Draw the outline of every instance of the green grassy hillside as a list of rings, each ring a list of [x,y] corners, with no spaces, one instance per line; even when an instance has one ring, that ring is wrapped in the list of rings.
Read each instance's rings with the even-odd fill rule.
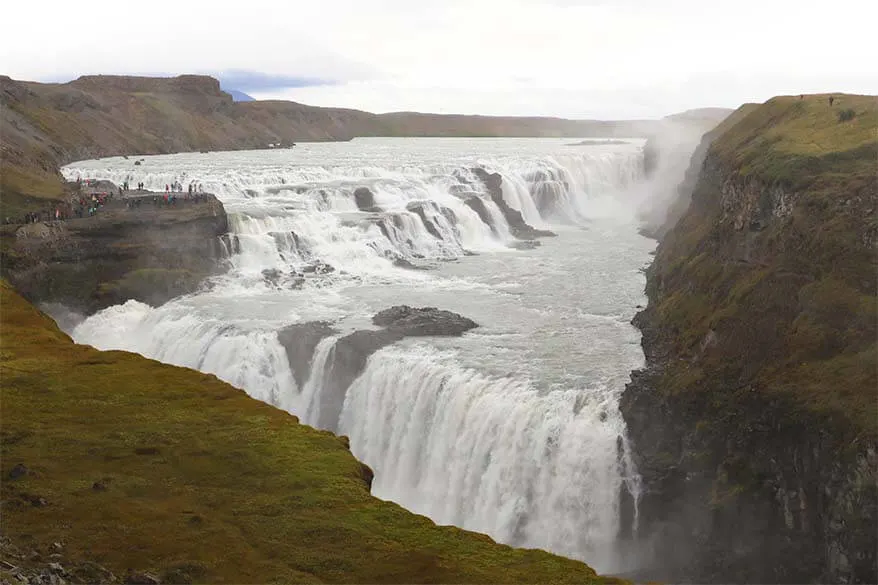
[[[482,535],[442,526],[368,494],[371,472],[351,456],[346,439],[299,424],[294,417],[251,398],[213,376],[162,364],[124,351],[103,352],[74,343],[47,318],[3,283],[0,292],[0,359],[2,363],[2,534],[31,549],[62,542],[69,562],[93,561],[122,576],[129,569],[153,572],[170,582],[255,583],[335,582],[362,583],[510,583],[515,582],[622,583],[598,577],[587,565],[539,551],[511,549]],[[12,469],[22,463],[29,473],[15,479]]]
[[[739,123],[732,124],[714,146],[714,152],[740,171],[743,176],[752,176],[765,183],[782,185],[795,190],[825,188],[837,192],[864,187],[875,175],[878,162],[878,97],[832,93],[834,101],[831,107],[828,102],[830,94],[817,94],[801,99],[797,96],[784,96],[773,98],[760,107],[742,113]]]
[[[876,257],[874,251],[878,226],[878,102],[874,96],[836,95],[833,107],[828,104],[828,95],[777,97],[762,105],[746,107],[721,125],[710,149],[703,173],[722,173],[737,186],[717,194],[718,184],[702,179],[687,215],[668,236],[658,252],[655,271],[664,291],[656,307],[660,325],[680,331],[673,343],[680,356],[699,356],[697,363],[685,362],[671,368],[669,390],[708,388],[703,382],[719,371],[743,374],[737,383],[786,396],[803,408],[837,420],[854,437],[859,431],[878,436],[878,419],[875,415],[876,387]],[[704,339],[713,330],[716,346],[705,352]],[[854,110],[854,118],[842,121],[840,111]]]

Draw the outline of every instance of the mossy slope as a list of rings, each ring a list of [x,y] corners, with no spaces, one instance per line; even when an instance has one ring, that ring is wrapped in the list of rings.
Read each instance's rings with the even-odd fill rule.
[[[356,582],[360,583],[523,582],[620,583],[599,577],[586,565],[540,551],[515,549],[494,543],[490,538],[451,527],[438,527],[429,520],[369,495],[365,469],[349,452],[345,439],[300,424],[290,415],[255,400],[213,376],[162,364],[127,352],[103,352],[74,343],[48,319],[3,283],[1,301],[3,533],[24,544],[62,542],[70,559],[96,562],[121,575],[130,568],[166,575],[181,567],[198,581],[217,583],[320,582]],[[8,479],[11,468],[23,463],[31,473],[16,480]],[[49,504],[36,508],[28,502],[38,496]]]
[[[839,429],[853,437],[863,432],[872,438],[878,436],[878,419],[875,415],[876,387],[876,257],[873,248],[878,231],[878,100],[871,96],[837,95],[831,108],[826,95],[777,97],[757,107],[748,106],[722,124],[710,148],[690,210],[659,247],[653,271],[656,323],[680,331],[671,342],[675,354],[689,359],[671,368],[689,370],[693,391],[707,388],[693,370],[740,375],[735,384],[764,392],[783,393],[802,408],[837,419]],[[840,122],[838,112],[849,107],[858,113],[852,121]],[[667,391],[687,391],[675,383]],[[713,330],[709,349],[704,340]]]

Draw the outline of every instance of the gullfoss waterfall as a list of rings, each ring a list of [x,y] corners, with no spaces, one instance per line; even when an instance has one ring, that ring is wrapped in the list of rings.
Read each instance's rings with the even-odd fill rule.
[[[213,373],[258,398],[298,415],[303,422],[350,436],[352,452],[376,471],[372,492],[440,522],[479,531],[512,545],[542,548],[587,561],[602,572],[629,569],[623,543],[635,526],[638,477],[630,460],[618,400],[630,371],[643,365],[638,332],[628,324],[643,296],[642,270],[653,244],[638,234],[631,188],[640,180],[642,163],[639,143],[582,149],[543,139],[370,139],[346,143],[301,145],[294,150],[148,156],[135,168],[122,158],[79,162],[64,168],[66,176],[140,182],[159,192],[171,181],[199,183],[222,200],[230,217],[228,272],[211,280],[202,290],[155,308],[133,300],[91,316],[72,330],[73,339],[101,348],[128,349],[162,361]],[[481,325],[462,337],[380,338],[369,318],[377,311],[399,304],[440,307],[470,317]],[[287,339],[278,333],[289,326],[298,327]]]

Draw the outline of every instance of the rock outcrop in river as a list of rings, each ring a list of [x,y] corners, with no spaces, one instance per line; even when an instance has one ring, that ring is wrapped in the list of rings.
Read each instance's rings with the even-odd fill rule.
[[[639,528],[649,565],[644,575],[673,582],[875,583],[878,511],[878,421],[876,417],[876,256],[878,181],[876,176],[878,111],[875,97],[837,95],[831,107],[826,95],[775,98],[760,106],[746,106],[706,139],[711,144],[696,157],[689,208],[662,240],[648,275],[649,306],[634,319],[642,331],[647,367],[634,375],[621,402],[644,486],[639,512]],[[839,115],[843,109],[853,112],[852,119]]]
[[[339,338],[334,345],[324,367],[318,417],[316,424],[319,428],[336,430],[347,390],[353,382],[362,372],[370,355],[382,348],[408,337],[427,336],[458,336],[478,326],[474,321],[452,312],[431,307],[417,308],[401,305],[383,310],[373,316],[372,323],[382,328],[375,330],[358,330]],[[337,332],[327,324],[318,322],[292,325],[279,332],[278,337],[286,352],[300,389],[306,377],[301,371],[314,376],[312,368],[315,364],[305,357],[309,349],[313,352],[320,340]]]

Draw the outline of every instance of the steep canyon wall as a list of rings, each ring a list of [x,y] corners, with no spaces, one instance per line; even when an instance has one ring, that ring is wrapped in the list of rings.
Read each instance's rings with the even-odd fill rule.
[[[759,106],[746,106],[708,137],[690,170],[691,204],[662,240],[648,275],[649,306],[634,319],[642,331],[647,367],[634,375],[621,403],[644,481],[640,528],[652,574],[664,579],[724,582],[876,582],[876,570],[876,422],[876,254],[878,183],[876,176],[878,107],[873,96],[836,96],[834,108],[821,95],[775,98]],[[838,115],[844,109],[854,110],[853,120]]]

